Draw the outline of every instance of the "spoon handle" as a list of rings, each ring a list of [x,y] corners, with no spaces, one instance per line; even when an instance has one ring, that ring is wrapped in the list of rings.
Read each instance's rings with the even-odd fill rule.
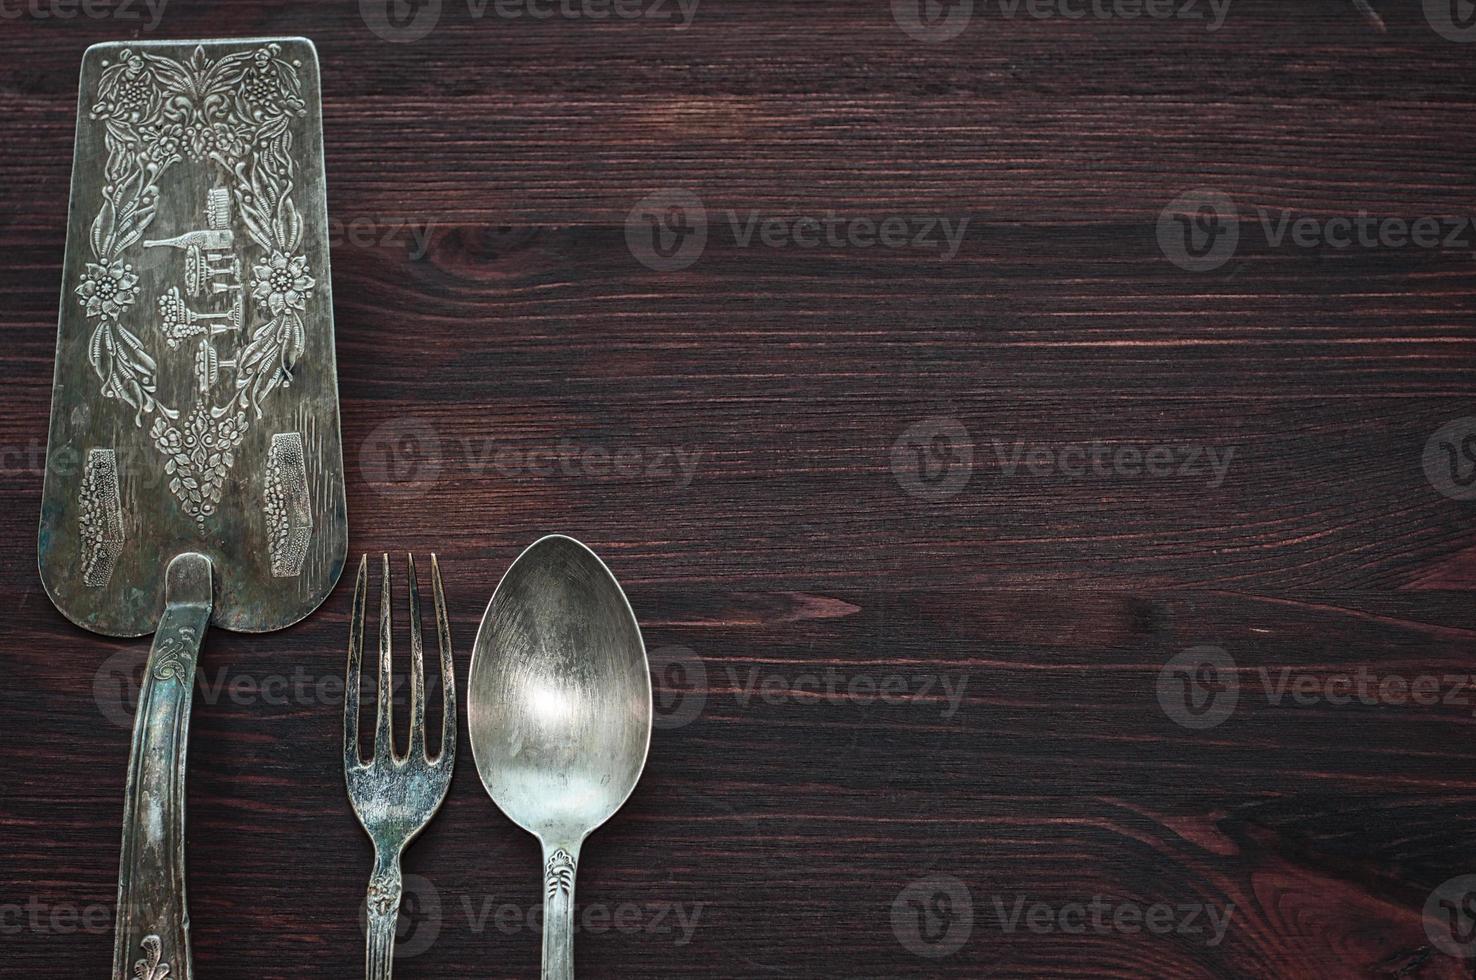
[[[573,926],[574,892],[579,850],[578,842],[570,846],[544,843],[545,874],[542,973],[543,980],[573,980]]]

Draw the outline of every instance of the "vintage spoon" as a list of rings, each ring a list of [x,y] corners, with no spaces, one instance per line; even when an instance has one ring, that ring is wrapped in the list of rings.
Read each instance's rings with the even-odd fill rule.
[[[481,780],[497,806],[514,822],[540,839],[543,848],[544,884],[543,980],[572,980],[572,935],[575,873],[583,839],[617,811],[633,791],[646,762],[652,723],[652,695],[647,657],[636,619],[616,579],[594,553],[573,538],[550,534],[528,547],[507,571],[489,603],[476,638],[470,667],[467,708],[471,748]]]

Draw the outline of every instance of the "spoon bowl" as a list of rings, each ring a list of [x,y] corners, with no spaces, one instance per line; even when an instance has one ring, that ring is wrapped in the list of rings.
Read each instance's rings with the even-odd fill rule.
[[[550,534],[527,548],[506,573],[486,609],[474,646],[468,681],[468,726],[476,768],[492,800],[514,822],[540,839],[545,854],[544,978],[572,978],[572,917],[574,878],[582,841],[616,812],[633,791],[646,762],[652,724],[652,695],[647,657],[637,621],[618,582],[599,558],[583,544],[566,536]]]

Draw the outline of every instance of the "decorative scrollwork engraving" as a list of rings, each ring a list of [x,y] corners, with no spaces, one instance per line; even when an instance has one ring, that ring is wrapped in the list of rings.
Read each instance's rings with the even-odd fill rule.
[[[132,406],[139,427],[147,414],[155,416],[150,435],[164,457],[169,489],[200,526],[215,512],[252,414],[260,420],[262,400],[279,386],[289,386],[305,344],[304,316],[316,285],[302,253],[304,221],[294,202],[293,119],[306,114],[298,63],[282,59],[280,45],[268,44],[211,59],[201,45],[183,62],[142,48],[122,50],[117,63],[104,65],[89,116],[103,125],[106,185],[88,237],[95,261],[87,262],[75,292],[93,326],[88,355],[105,395]],[[156,398],[158,363],[136,328],[125,325],[139,291],[139,274],[128,258],[134,246],[179,251],[184,259],[183,289],[156,282],[157,332],[170,352],[192,342],[196,381],[192,404],[167,406]],[[218,185],[207,191],[200,225],[169,237],[142,239],[157,215],[162,177],[178,165],[209,169]],[[242,270],[252,269],[249,303]]]
[[[174,634],[162,637],[156,640],[153,675],[158,681],[183,680],[193,666],[192,654],[198,647],[197,633],[193,627],[183,626]]]
[[[134,968],[135,980],[166,980],[170,973],[171,968],[169,963],[161,962],[162,952],[162,945],[160,937],[156,935],[149,935],[142,940],[141,947],[145,953],[144,957],[136,961]]]
[[[548,897],[553,898],[556,894],[569,895],[574,881],[576,862],[570,853],[562,848],[558,848],[551,855],[546,866],[545,873]]]
[[[313,527],[307,482],[305,452],[301,434],[296,432],[274,434],[268,454],[265,478],[265,503],[273,576],[278,577],[293,577],[301,573]]]
[[[123,546],[124,534],[119,485],[115,453],[110,449],[93,449],[88,452],[80,490],[80,517],[83,584],[89,588],[102,588],[108,583]]]
[[[366,901],[369,911],[380,916],[394,915],[398,910],[402,901],[403,885],[401,874],[397,868],[387,872],[375,874],[371,879],[367,892]]]

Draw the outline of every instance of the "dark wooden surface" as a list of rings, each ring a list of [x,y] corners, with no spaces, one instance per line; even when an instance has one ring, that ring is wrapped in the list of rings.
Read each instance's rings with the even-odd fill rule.
[[[367,30],[356,3],[170,1],[155,32],[116,18],[43,19],[14,4],[0,40],[0,296],[5,397],[0,406],[0,599],[7,641],[0,695],[0,975],[105,976],[128,734],[119,678],[139,669],[145,648],[71,628],[40,592],[34,558],[79,61],[85,46],[102,39],[305,33],[322,57],[330,214],[366,231],[332,246],[352,551],[440,552],[463,672],[482,605],[521,546],[554,529],[590,542],[623,581],[658,660],[658,698],[677,725],[658,729],[640,789],[585,851],[578,896],[627,924],[580,935],[576,957],[584,977],[1181,976],[1464,976],[1473,963],[1435,948],[1425,902],[1441,882],[1476,870],[1476,778],[1472,707],[1272,702],[1277,676],[1462,674],[1476,663],[1474,508],[1435,491],[1420,464],[1431,433],[1472,411],[1476,278],[1471,249],[1270,247],[1249,222],[1238,257],[1214,273],[1183,272],[1159,253],[1154,228],[1168,201],[1197,186],[1304,215],[1472,215],[1474,47],[1442,39],[1414,3],[1378,2],[1385,34],[1342,0],[1238,0],[1219,33],[1191,23],[1009,20],[987,3],[960,39],[926,46],[900,32],[886,3],[703,1],[690,28],[626,21],[477,19],[453,0],[427,40],[389,45]],[[344,800],[332,679],[342,670],[348,582],[308,621],[274,636],[210,634],[190,753],[190,888],[197,974],[207,979],[361,976],[360,903],[370,852]],[[494,811],[465,754],[443,812],[406,859],[417,885],[397,977],[536,976],[539,937],[498,908],[538,909],[536,845]],[[911,249],[738,247],[722,212],[944,216],[972,221],[954,260]],[[1226,480],[1002,474],[988,445],[1003,442],[1238,446]],[[1009,930],[996,912],[1023,900],[1056,909],[1100,895],[1115,905],[1200,904],[1233,912],[1222,943],[1201,935]],[[670,187],[698,193],[715,226],[700,261],[677,273],[649,271],[626,248],[625,218],[638,199]],[[913,423],[940,415],[963,423],[980,449],[970,485],[943,502],[910,497],[891,471],[892,443]],[[1208,643],[1234,658],[1242,696],[1230,718],[1203,732],[1170,721],[1155,694],[1160,668],[1180,650]],[[939,960],[914,955],[893,925],[898,894],[933,873],[964,882],[975,916],[966,943]],[[695,477],[512,471],[494,453],[557,449],[562,441],[607,451],[700,450]],[[831,667],[843,679],[966,678],[956,713],[934,693],[890,704],[835,697],[749,695],[753,680],[783,690]],[[424,255],[396,226],[430,228]]]

